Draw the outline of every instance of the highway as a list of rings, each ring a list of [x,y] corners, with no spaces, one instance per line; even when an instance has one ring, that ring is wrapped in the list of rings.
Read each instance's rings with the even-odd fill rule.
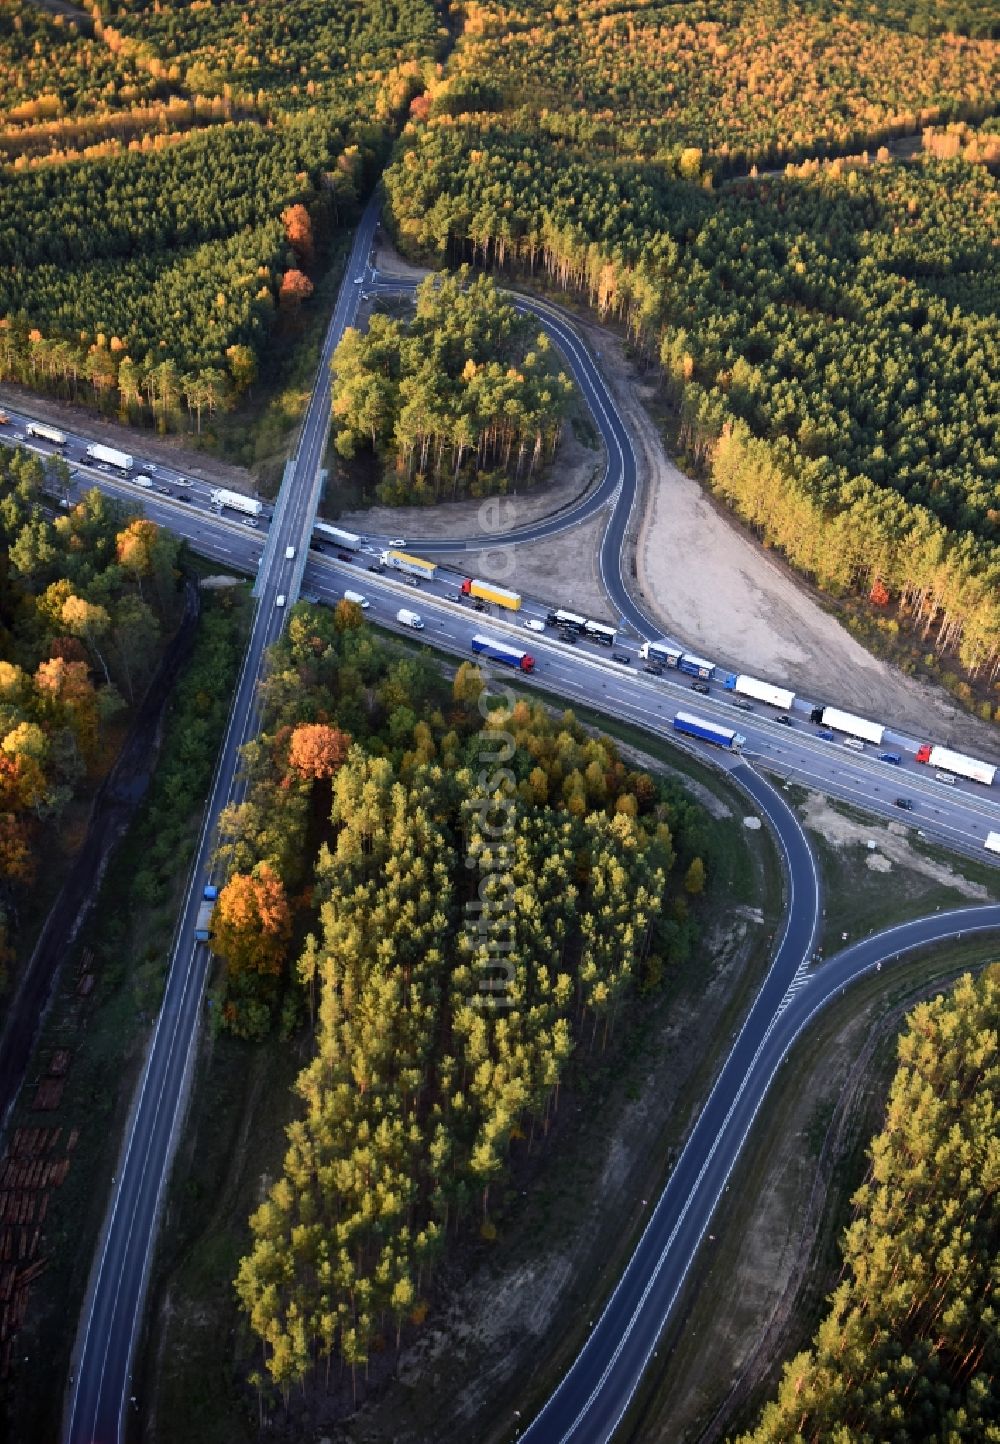
[[[124,1439],[131,1391],[130,1373],[156,1239],[158,1216],[184,1110],[209,956],[208,947],[194,942],[194,923],[204,884],[208,879],[216,819],[234,794],[240,747],[257,732],[256,688],[267,648],[278,638],[288,609],[277,598],[293,599],[301,572],[300,548],[313,526],[319,471],[329,425],[329,356],[356,310],[358,292],[353,282],[366,265],[377,218],[377,208],[369,206],[358,230],[318,368],[317,384],[301,430],[297,455],[281,492],[263,551],[255,588],[258,604],[174,940],[164,998],[131,1112],[74,1351],[75,1379],[69,1397],[63,1437],[71,1444],[107,1444]],[[240,529],[247,540],[252,536],[259,554],[261,539],[256,532]]]
[[[80,1333],[65,1437],[72,1442],[122,1438],[129,1376],[160,1206],[188,1082],[207,961],[205,950],[190,943],[219,808],[238,795],[237,750],[256,731],[255,687],[265,648],[275,639],[301,585],[305,595],[332,604],[349,587],[366,595],[368,620],[456,657],[468,657],[475,632],[516,642],[536,660],[531,685],[565,700],[593,707],[657,735],[673,737],[672,719],[681,707],[740,731],[746,739],[741,757],[690,742],[689,749],[725,768],[772,827],[784,857],[788,894],[786,927],[768,974],[631,1261],[578,1359],[524,1436],[536,1440],[607,1441],[628,1406],[775,1069],[801,1027],[828,996],[894,952],[945,936],[941,915],[910,925],[914,941],[871,939],[814,968],[812,961],[820,902],[814,862],[801,828],[780,794],[780,782],[795,781],[853,803],[874,817],[908,824],[928,839],[992,862],[982,845],[988,831],[1000,830],[999,791],[964,782],[946,786],[911,759],[919,741],[899,732],[887,734],[904,756],[899,766],[820,737],[808,720],[809,702],[801,699],[785,724],[765,703],[744,710],[716,683],[700,696],[677,671],[655,676],[643,671],[638,642],[660,633],[629,596],[621,560],[636,498],[636,463],[631,441],[595,361],[565,316],[546,304],[520,297],[558,345],[592,411],[608,452],[606,473],[591,495],[553,519],[501,535],[449,542],[409,539],[407,548],[442,558],[437,576],[414,587],[378,565],[387,538],[370,538],[357,553],[308,549],[329,419],[327,357],[355,313],[362,278],[371,289],[386,284],[366,268],[377,212],[369,206],[352,251],[294,461],[273,511],[266,507],[258,523],[211,510],[209,485],[175,471],[138,462],[161,490],[139,490],[131,480],[89,467],[83,455],[88,438],[73,434],[66,449],[74,473],[73,496],[93,483],[132,504],[224,566],[256,576],[258,609],[175,943],[164,1003],[131,1117]],[[458,593],[467,557],[484,546],[543,540],[606,508],[610,515],[601,548],[601,576],[626,629],[610,651],[583,640],[571,645],[546,626],[547,606],[527,598],[517,615],[476,609]],[[961,913],[965,928],[995,926],[996,908]],[[403,607],[419,612],[425,626],[417,632],[400,626],[396,614]],[[28,418],[14,412],[0,439],[18,442]]]

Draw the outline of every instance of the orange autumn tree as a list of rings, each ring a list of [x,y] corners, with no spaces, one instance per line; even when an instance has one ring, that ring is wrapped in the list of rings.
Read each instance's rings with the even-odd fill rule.
[[[307,299],[312,295],[314,288],[310,279],[301,271],[293,268],[283,274],[280,286],[279,298],[282,303],[297,305],[303,300]]]
[[[138,580],[152,572],[154,551],[159,537],[158,528],[155,523],[138,517],[116,536],[116,549],[118,562],[135,575]]]
[[[291,915],[284,887],[280,878],[267,862],[262,862],[249,874],[235,873],[220,893],[213,915],[212,930],[212,950],[225,960],[231,972],[279,976],[291,933]]]
[[[289,744],[289,765],[305,779],[328,779],[333,777],[343,764],[349,749],[351,740],[348,734],[326,724],[301,724],[293,731]]]
[[[314,242],[311,217],[303,204],[296,204],[286,208],[282,213],[281,218],[285,228],[286,237],[301,265],[309,265],[314,256]]]

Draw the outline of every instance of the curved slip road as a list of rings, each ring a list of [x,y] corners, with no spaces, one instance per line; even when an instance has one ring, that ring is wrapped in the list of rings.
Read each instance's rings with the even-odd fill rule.
[[[535,1444],[606,1444],[612,1440],[638,1389],[659,1338],[678,1299],[695,1254],[779,1067],[813,1019],[856,980],[909,952],[964,936],[1000,932],[1000,904],[951,911],[906,923],[855,944],[823,962],[814,973],[804,964],[777,1000],[774,966],[745,1024],[624,1273],[579,1355],[558,1387],[520,1439]]]

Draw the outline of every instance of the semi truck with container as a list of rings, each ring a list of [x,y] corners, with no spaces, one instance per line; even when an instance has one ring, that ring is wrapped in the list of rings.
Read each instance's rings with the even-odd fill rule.
[[[1000,832],[990,831],[987,836],[984,845],[985,848],[993,853],[1000,855]]]
[[[989,786],[994,783],[997,770],[996,766],[937,745],[925,744],[916,751],[915,760],[933,767]]]
[[[475,654],[526,673],[532,672],[535,665],[534,658],[526,652],[516,647],[486,636],[477,634],[472,638],[471,649]]]
[[[263,509],[262,503],[259,499],[226,489],[220,488],[212,491],[210,497],[211,505],[218,510],[227,507],[253,517],[259,517]]]
[[[866,742],[881,745],[886,728],[882,725],[830,706],[813,708],[810,714],[810,720],[826,728],[842,732]]]
[[[325,541],[342,549],[350,551],[359,551],[364,543],[364,538],[359,535],[333,526],[318,520],[314,525],[313,531],[315,539]]]
[[[673,723],[674,731],[710,743],[732,752],[741,752],[746,741],[745,737],[734,730],[687,712],[681,711],[676,714]]]
[[[67,445],[67,438],[65,434],[54,427],[38,422],[32,421],[25,426],[26,434],[37,439],[46,441],[54,445],[61,447]]]
[[[403,608],[396,613],[396,621],[400,624],[418,630],[423,629],[424,625],[423,621],[419,614],[409,609]]]
[[[778,687],[745,674],[730,674],[723,675],[723,686],[738,695],[764,702],[783,711],[792,708],[795,698],[795,693],[787,689]]]
[[[218,897],[218,889],[215,885],[209,884],[204,887],[202,899],[197,912],[195,928],[195,940],[207,943],[211,937],[211,921],[215,903]]]
[[[95,443],[87,446],[85,453],[87,459],[95,463],[110,465],[124,472],[128,472],[132,470],[134,463],[133,456],[120,450]]]
[[[389,550],[382,553],[380,558],[382,566],[403,574],[426,580],[433,580],[437,573],[437,565],[424,559],[396,550]]]
[[[461,583],[460,591],[462,595],[489,602],[513,611],[520,610],[522,600],[519,593],[478,579],[466,578]]]

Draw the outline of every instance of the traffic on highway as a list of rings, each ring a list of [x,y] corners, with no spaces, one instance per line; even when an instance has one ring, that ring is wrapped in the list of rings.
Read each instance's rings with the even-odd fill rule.
[[[907,826],[948,848],[1000,862],[988,840],[1000,834],[1000,796],[993,763],[839,710],[834,699],[805,699],[779,683],[729,671],[661,633],[628,593],[623,562],[637,496],[637,465],[629,432],[590,353],[568,319],[547,303],[520,296],[562,352],[602,434],[608,458],[605,476],[586,498],[549,520],[502,535],[450,541],[357,535],[316,520],[330,421],[329,361],[363,294],[403,288],[376,275],[369,259],[379,211],[373,201],[359,226],[325,341],[297,449],[274,506],[10,410],[0,440],[64,457],[71,469],[69,494],[55,493],[52,508],[66,507],[92,485],[138,508],[222,567],[252,576],[258,606],[178,928],[166,989],[115,1175],[115,1183],[80,1326],[64,1437],[72,1444],[125,1438],[132,1366],[165,1184],[183,1115],[210,952],[195,936],[205,888],[221,882],[211,872],[214,826],[222,808],[242,798],[238,750],[257,732],[256,691],[265,656],[300,596],[331,605],[347,597],[375,624],[456,659],[485,659],[512,680],[674,740],[727,770],[753,810],[765,816],[782,852],[788,889],[787,921],[768,973],[622,1278],[598,1317],[575,1364],[522,1437],[539,1441],[610,1441],[634,1395],[778,1065],[817,1009],[855,977],[909,949],[965,931],[1000,927],[1000,908],[985,907],[926,919],[817,963],[813,950],[822,906],[815,860],[797,819],[782,795],[783,785],[800,783]],[[617,625],[548,605],[484,578],[481,549],[544,539],[604,510],[608,516],[600,551],[601,573]]]

